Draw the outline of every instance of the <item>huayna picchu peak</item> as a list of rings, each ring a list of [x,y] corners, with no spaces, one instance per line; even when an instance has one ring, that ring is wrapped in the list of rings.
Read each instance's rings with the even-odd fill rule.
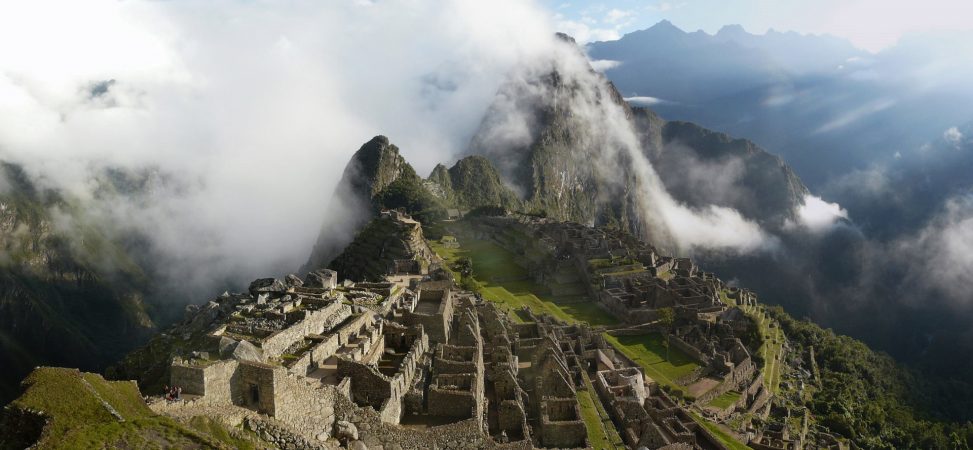
[[[744,450],[969,449],[973,447],[973,305],[967,284],[973,277],[973,89],[966,9],[942,6],[739,1],[724,9],[693,2],[532,2],[528,1],[170,2],[0,2],[0,405],[0,449],[463,450],[467,449]]]

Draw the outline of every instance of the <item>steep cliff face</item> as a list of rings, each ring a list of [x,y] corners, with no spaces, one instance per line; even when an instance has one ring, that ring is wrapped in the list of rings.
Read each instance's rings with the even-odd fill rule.
[[[605,123],[619,118],[611,116],[622,110],[605,110],[612,102],[606,98],[612,95],[607,83],[591,83],[599,77],[588,67],[585,58],[569,38],[562,36],[563,44],[550,59],[519,68],[500,89],[495,100],[470,144],[469,153],[484,155],[498,167],[505,178],[519,190],[528,210],[541,211],[554,218],[590,223],[599,217],[616,215],[606,212],[613,200],[624,196],[626,185],[617,182],[618,152],[605,146],[613,144],[615,127]]]
[[[478,155],[474,155],[458,160],[447,172],[443,173],[444,166],[438,165],[428,180],[437,183],[440,188],[448,194],[448,204],[461,209],[472,209],[479,206],[500,206],[510,209],[515,209],[520,205],[515,193],[503,183],[499,174],[487,158]]]
[[[677,198],[693,207],[701,207],[707,204],[730,207],[770,229],[780,229],[788,218],[793,218],[809,192],[797,175],[779,156],[768,153],[749,140],[738,139],[685,122],[666,122],[660,131],[664,146],[653,149],[647,146],[650,159],[656,167],[668,190]]]
[[[405,160],[399,153],[398,147],[390,143],[388,138],[380,135],[375,137],[361,147],[354,155],[345,168],[339,188],[348,190],[347,194],[363,197],[369,199],[373,198],[390,185],[411,168]]]
[[[592,224],[614,224],[648,238],[664,241],[669,233],[649,220],[659,199],[652,193],[656,177],[675,201],[690,208],[725,207],[738,211],[746,219],[771,229],[780,229],[803,203],[808,191],[784,161],[746,140],[736,139],[684,122],[667,122],[647,108],[632,108],[602,75],[594,71],[571,39],[561,35],[560,47],[551,58],[518,68],[500,89],[467,152],[487,156],[500,170],[503,177],[518,189],[527,209],[541,211],[554,218]]]
[[[79,207],[55,192],[37,189],[20,167],[3,163],[2,173],[5,189],[0,195],[0,367],[0,401],[9,400],[15,394],[17,382],[36,365],[52,363],[98,369],[109,363],[155,331],[155,325],[147,311],[146,296],[150,289],[146,274],[115,238],[103,233],[99,227],[86,222]]]
[[[503,183],[498,172],[486,158],[473,156],[462,159],[449,169],[441,164],[436,166],[427,180],[421,179],[395,146],[385,136],[377,136],[360,148],[348,163],[329,206],[334,212],[324,226],[307,264],[302,270],[309,271],[325,267],[354,240],[357,232],[382,209],[403,209],[421,219],[445,214],[447,208],[471,209],[481,206],[501,206],[511,209],[519,208],[519,201],[513,191]]]
[[[414,171],[399,153],[399,149],[384,136],[376,136],[358,149],[348,163],[327,207],[332,213],[323,226],[317,242],[313,249],[308,261],[302,271],[312,271],[324,267],[352,241],[356,233],[374,214],[378,207],[377,201],[390,186],[404,176],[417,178]]]

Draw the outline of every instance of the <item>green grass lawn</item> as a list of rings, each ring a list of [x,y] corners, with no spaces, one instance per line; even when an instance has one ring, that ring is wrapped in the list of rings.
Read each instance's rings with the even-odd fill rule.
[[[581,373],[587,390],[578,390],[578,398],[588,433],[589,443],[593,448],[602,449],[626,449],[624,442],[618,433],[608,413],[598,398],[590,379],[586,373]]]
[[[725,409],[730,406],[734,404],[740,399],[741,393],[731,390],[715,398],[707,404],[710,406],[715,407],[721,409]]]
[[[488,241],[466,239],[461,242],[461,248],[445,248],[434,241],[430,244],[433,250],[451,266],[453,262],[462,257],[472,258],[474,276],[481,288],[481,292],[485,299],[498,303],[511,310],[515,311],[525,306],[537,313],[547,313],[559,319],[572,323],[583,321],[595,326],[600,325],[615,325],[619,323],[613,316],[593,302],[581,302],[561,303],[553,296],[546,287],[528,279],[528,271],[518,263],[519,256],[504,249],[498,245]],[[521,316],[515,314],[514,317],[523,320]],[[454,272],[454,276],[459,278],[459,274]]]
[[[717,425],[707,421],[695,413],[690,411],[691,415],[696,422],[699,423],[717,438],[722,443],[732,450],[749,450],[751,448],[741,443]]]
[[[662,342],[663,337],[659,334],[652,334],[633,336],[625,336],[617,337],[605,334],[606,340],[624,354],[637,363],[645,370],[645,374],[663,385],[679,389],[684,388],[674,381],[689,374],[700,366],[694,360],[680,350],[673,348],[669,349],[669,359],[665,360],[666,350]]]
[[[585,390],[577,390],[577,396],[580,406],[581,412],[587,431],[589,446],[593,448],[602,449],[614,448],[604,428],[593,398],[590,392]]]

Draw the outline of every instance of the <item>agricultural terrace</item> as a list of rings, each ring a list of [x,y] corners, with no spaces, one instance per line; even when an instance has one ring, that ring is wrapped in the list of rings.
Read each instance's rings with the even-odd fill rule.
[[[764,366],[762,370],[766,385],[774,394],[779,394],[780,390],[781,370],[782,370],[780,361],[782,357],[781,353],[785,338],[782,330],[777,322],[769,317],[765,311],[759,306],[741,306],[742,310],[757,323],[762,343],[757,353],[764,359]]]
[[[463,239],[459,248],[447,248],[437,241],[430,241],[430,245],[445,262],[456,278],[461,278],[452,265],[462,257],[472,258],[474,277],[482,295],[486,300],[495,302],[514,312],[525,306],[536,312],[543,312],[568,322],[584,321],[594,326],[600,325],[609,326],[618,325],[619,321],[587,297],[582,301],[565,302],[551,294],[546,287],[530,280],[527,270],[518,263],[518,256],[490,241],[470,239]],[[606,340],[628,357],[643,367],[647,375],[662,385],[677,389],[685,389],[675,381],[699,367],[688,355],[676,349],[669,349],[668,360],[662,336],[658,334],[616,337],[605,334]],[[524,319],[518,315],[513,314],[519,321]]]

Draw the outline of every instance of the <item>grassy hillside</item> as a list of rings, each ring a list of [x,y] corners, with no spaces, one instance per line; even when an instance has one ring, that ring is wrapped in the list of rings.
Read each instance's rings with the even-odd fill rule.
[[[45,367],[36,369],[24,381],[25,392],[4,410],[0,425],[0,449],[19,449],[36,442],[36,449],[53,449],[175,448],[180,449],[219,448],[255,448],[256,439],[243,434],[237,439],[225,428],[209,420],[196,420],[193,425],[185,425],[155,414],[146,406],[135,383],[126,381],[107,381],[98,375],[71,369]]]

